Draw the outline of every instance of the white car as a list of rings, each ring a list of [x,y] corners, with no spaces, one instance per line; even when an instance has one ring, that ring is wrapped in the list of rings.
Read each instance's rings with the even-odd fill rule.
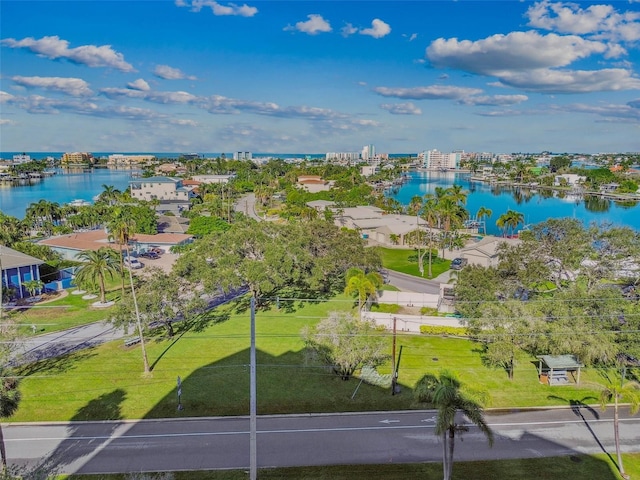
[[[143,267],[143,265],[137,258],[133,257],[126,257],[128,258],[124,258],[123,263],[125,267],[135,269],[139,269]]]

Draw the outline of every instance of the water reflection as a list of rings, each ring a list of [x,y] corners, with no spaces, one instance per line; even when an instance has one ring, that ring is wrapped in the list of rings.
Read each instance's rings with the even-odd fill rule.
[[[450,172],[412,172],[409,181],[393,192],[387,192],[387,195],[407,206],[413,196],[433,193],[436,187],[447,188],[455,184],[461,185],[468,193],[466,209],[470,212],[477,212],[481,206],[492,210],[492,217],[486,219],[487,233],[501,234],[495,224],[496,220],[509,209],[523,213],[526,224],[538,223],[551,218],[573,217],[582,220],[585,225],[607,222],[617,226],[628,226],[640,231],[640,208],[637,202],[616,202],[597,196],[573,192],[555,192],[549,189],[537,187],[514,187],[502,184],[472,181],[469,174],[457,174]]]

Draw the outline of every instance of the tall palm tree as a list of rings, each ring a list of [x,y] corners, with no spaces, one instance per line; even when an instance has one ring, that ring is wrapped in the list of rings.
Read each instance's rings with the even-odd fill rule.
[[[640,405],[640,383],[633,381],[624,382],[624,378],[621,382],[610,380],[601,392],[600,397],[601,409],[605,410],[608,404],[613,400],[614,412],[614,437],[618,466],[619,472],[623,478],[629,478],[625,472],[620,448],[619,425],[619,400],[626,400],[630,405],[630,413],[633,415],[638,412]]]
[[[111,278],[118,273],[117,263],[118,261],[118,255],[116,251],[108,247],[102,247],[96,251],[92,250],[85,250],[78,253],[75,257],[84,264],[76,271],[75,280],[77,284],[98,284],[100,291],[101,303],[106,303],[106,288],[105,281],[107,277]]]
[[[457,203],[462,205],[466,204],[468,192],[464,191],[461,185],[454,184],[445,191],[446,196],[450,197]]]
[[[128,213],[128,212],[120,208],[115,208],[111,220],[107,225],[107,229],[109,232],[109,238],[113,240],[118,244],[120,252],[120,270],[122,294],[124,298],[125,290],[125,284],[124,279],[125,275],[124,268],[124,261],[122,253],[123,247],[125,248],[127,255],[127,259],[129,256],[129,251],[128,247],[130,238],[135,234],[135,221]]]
[[[346,278],[345,294],[350,295],[355,293],[358,297],[358,309],[361,313],[363,304],[369,296],[375,294],[379,286],[382,285],[382,278],[380,274],[376,272],[371,272],[367,274],[361,269],[353,268],[347,271]]]
[[[470,396],[461,390],[462,385],[454,373],[444,370],[437,375],[426,374],[416,383],[415,394],[418,401],[428,403],[434,406],[438,412],[434,433],[442,437],[443,445],[443,480],[450,480],[452,472],[455,437],[455,433],[469,430],[466,426],[456,423],[456,415],[459,410],[485,434],[491,446],[493,442],[493,433],[485,420],[482,406]]]
[[[478,211],[476,215],[476,217],[477,221],[482,222],[484,234],[486,235],[486,222],[483,220],[486,216],[487,218],[491,217],[492,213],[493,213],[491,209],[481,206]]]
[[[503,236],[506,236],[507,230],[512,234],[519,224],[524,222],[524,214],[510,209],[507,212],[500,216],[496,222],[496,225],[503,230]]]
[[[410,214],[414,215],[418,215],[423,205],[423,197],[419,195],[416,195],[412,197],[408,206],[408,210]]]
[[[109,205],[113,205],[116,204],[121,194],[121,192],[112,185],[102,184],[103,191],[99,195],[99,199],[105,202]]]

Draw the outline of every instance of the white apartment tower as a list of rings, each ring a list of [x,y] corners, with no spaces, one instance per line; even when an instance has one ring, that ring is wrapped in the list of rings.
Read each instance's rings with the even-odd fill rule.
[[[419,158],[423,158],[423,167],[428,169],[443,170],[452,170],[457,169],[460,163],[461,155],[460,151],[449,153],[443,153],[435,149],[420,153]]]
[[[362,150],[361,156],[362,160],[370,162],[370,161],[374,160],[376,156],[375,151],[375,146],[371,144],[370,144],[363,147]]]
[[[250,152],[245,152],[239,151],[233,153],[233,159],[236,160],[252,160],[252,153]]]

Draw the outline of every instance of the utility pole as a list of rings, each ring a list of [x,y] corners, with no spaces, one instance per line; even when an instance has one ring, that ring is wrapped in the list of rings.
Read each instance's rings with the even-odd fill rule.
[[[250,480],[257,480],[257,415],[256,386],[256,341],[255,337],[256,333],[255,328],[255,296],[251,296],[251,309],[250,334],[251,338],[250,355]]]
[[[396,327],[397,319],[394,315],[393,320],[393,326],[392,349],[392,391],[392,395],[395,395],[396,385],[396,359],[395,361],[396,355]]]

